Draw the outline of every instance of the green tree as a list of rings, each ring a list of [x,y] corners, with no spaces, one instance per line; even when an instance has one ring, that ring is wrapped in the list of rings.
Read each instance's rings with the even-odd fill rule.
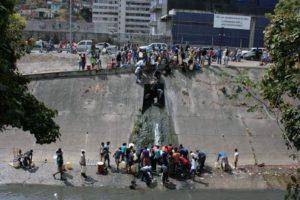
[[[55,142],[60,137],[59,126],[54,122],[53,118],[57,115],[57,111],[52,110],[46,107],[43,103],[38,101],[32,94],[30,94],[27,87],[29,80],[23,77],[18,71],[16,66],[16,62],[25,52],[26,44],[22,39],[22,31],[25,27],[25,20],[19,15],[15,11],[16,0],[1,0],[0,5],[0,75],[0,130],[3,131],[8,126],[21,128],[25,131],[28,131],[35,136],[37,143],[41,144]]]
[[[284,138],[295,146],[298,151],[300,148],[300,70],[299,66],[300,40],[300,0],[280,0],[276,6],[273,14],[268,16],[270,20],[270,24],[265,31],[265,46],[269,51],[273,61],[273,63],[267,71],[263,78],[261,86],[263,98],[268,100],[270,107],[278,111],[278,117],[284,128]]]
[[[92,13],[91,9],[87,8],[84,8],[80,10],[80,14],[82,17],[86,22],[92,22]]]

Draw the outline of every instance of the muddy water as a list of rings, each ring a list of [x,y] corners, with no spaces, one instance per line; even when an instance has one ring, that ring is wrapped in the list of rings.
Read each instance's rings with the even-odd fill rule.
[[[186,200],[194,199],[201,200],[282,200],[284,196],[284,192],[275,190],[255,190],[251,191],[241,190],[202,190],[198,191],[184,190],[172,191],[168,190],[164,191],[152,191],[150,190],[134,191],[122,189],[110,189],[86,187],[68,187],[50,186],[34,185],[30,186],[18,185],[10,185],[6,186],[0,186],[0,199],[11,200],[87,200],[91,199],[104,200],[137,200],[141,199],[146,200],[175,199]]]

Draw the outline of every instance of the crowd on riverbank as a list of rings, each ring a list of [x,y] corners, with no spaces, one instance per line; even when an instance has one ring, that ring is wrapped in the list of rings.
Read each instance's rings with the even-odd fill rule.
[[[149,185],[153,180],[153,175],[161,175],[162,183],[165,184],[169,181],[169,176],[183,180],[190,179],[194,179],[196,175],[200,175],[206,170],[205,163],[207,154],[205,152],[198,150],[194,151],[190,151],[181,144],[178,146],[172,144],[159,146],[160,145],[156,145],[141,147],[135,147],[135,145],[131,143],[128,145],[124,143],[114,151],[111,151],[110,146],[110,142],[105,143],[101,143],[99,151],[99,161],[97,164],[97,174],[107,175],[110,171],[116,173],[121,172],[131,174],[145,182]],[[64,170],[71,167],[70,166],[66,166],[64,162],[62,149],[57,149],[56,154],[57,172],[52,175],[55,179],[57,174],[60,174],[60,179],[64,181]],[[227,154],[223,151],[220,151],[216,156],[216,167],[220,167],[224,172],[232,171]],[[82,148],[79,162],[81,175],[83,178],[87,178],[86,171],[86,151]],[[235,170],[238,166],[239,154],[237,149],[235,149],[233,155],[233,167]],[[113,166],[111,162],[112,158],[115,162]]]
[[[156,145],[141,147],[137,147],[131,142],[128,146],[125,142],[119,147],[113,151],[111,151],[110,142],[102,142],[99,149],[99,161],[97,164],[97,174],[107,175],[109,171],[117,173],[121,172],[131,174],[147,183],[147,185],[151,183],[153,179],[153,175],[161,175],[162,183],[165,184],[169,181],[169,176],[181,179],[194,179],[196,175],[200,175],[207,170],[205,166],[205,162],[207,156],[205,152],[199,150],[191,151],[189,150],[181,144],[179,146],[170,144],[168,145]],[[33,162],[33,149],[23,154],[20,149],[14,159],[14,167],[18,168],[29,169],[36,167]],[[57,165],[57,170],[52,176],[56,179],[57,174],[60,174],[60,180],[65,180],[64,173],[66,169],[72,169],[73,164],[64,162],[63,150],[60,147],[56,152],[55,160]],[[220,167],[223,171],[227,172],[232,170],[227,155],[224,151],[220,151],[216,156],[216,167]],[[86,151],[82,148],[79,163],[81,176],[86,179],[87,178],[86,171],[87,162],[86,161]],[[239,154],[237,149],[235,149],[232,158],[234,170],[238,167]],[[110,160],[115,160],[113,165]]]
[[[84,51],[80,51],[77,42],[68,43],[70,42],[60,42],[58,49],[67,49],[67,52],[79,55],[78,56],[78,66],[79,70],[87,70],[109,68],[107,69],[116,68],[125,68],[132,65],[136,65],[140,60],[144,60],[144,65],[165,65],[169,64],[173,66],[181,67],[185,70],[199,70],[206,65],[209,66],[214,62],[220,65],[229,66],[229,62],[241,62],[241,58],[245,57],[245,52],[240,48],[230,48],[226,47],[222,48],[221,47],[215,48],[199,47],[187,45],[156,46],[151,47],[147,46],[139,46],[138,44],[129,42],[121,46],[114,46],[113,50],[104,42],[100,49],[94,41],[90,47]],[[270,55],[266,49],[260,48],[252,48],[249,59],[252,60],[259,60],[261,65],[265,65],[271,61]],[[107,64],[101,63],[101,57],[104,55],[110,55]],[[48,48],[44,47],[43,42],[39,42],[42,49],[46,48],[51,50],[54,49],[53,42],[49,41],[48,47],[49,46],[53,48]]]
[[[129,44],[122,47],[119,47],[117,51],[111,56],[111,60],[108,62],[107,67],[108,69],[113,68],[125,68],[131,65],[136,65],[141,59],[144,63],[144,65],[150,66],[165,65],[169,65],[181,67],[185,70],[198,70],[206,65],[210,66],[214,61],[218,64],[224,64],[225,67],[227,67],[229,62],[241,62],[242,53],[241,49],[234,49],[230,50],[229,48],[220,49],[191,47],[192,46],[186,45],[185,47],[178,45],[174,45],[168,48],[141,48],[136,44]],[[100,59],[101,55],[108,53],[105,48],[98,50],[92,46],[91,52],[85,53],[79,53],[79,68],[83,70],[85,69],[102,68]],[[89,54],[91,66],[87,65],[87,60]]]

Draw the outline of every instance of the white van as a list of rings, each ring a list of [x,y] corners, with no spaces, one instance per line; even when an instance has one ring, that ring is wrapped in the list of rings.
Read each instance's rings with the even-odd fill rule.
[[[78,41],[77,47],[77,51],[80,52],[86,52],[90,50],[92,45],[92,40],[83,40],[79,42]]]
[[[150,45],[146,46],[142,46],[138,49],[143,50],[154,50],[152,49],[157,50],[166,50],[167,48],[167,44],[163,43],[151,43]]]

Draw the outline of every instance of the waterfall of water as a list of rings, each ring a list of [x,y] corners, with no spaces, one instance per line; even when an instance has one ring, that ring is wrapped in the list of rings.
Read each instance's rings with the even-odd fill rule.
[[[159,143],[160,139],[159,124],[157,123],[156,122],[154,131],[155,135],[155,136],[154,140],[155,138],[154,142],[155,140],[155,145],[161,145]]]

